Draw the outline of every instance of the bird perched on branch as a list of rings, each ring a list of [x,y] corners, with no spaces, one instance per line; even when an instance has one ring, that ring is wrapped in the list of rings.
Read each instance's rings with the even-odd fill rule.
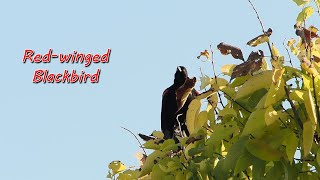
[[[178,66],[176,70],[174,79],[174,83],[163,92],[162,98],[161,121],[161,128],[165,139],[174,138],[174,130],[179,127],[182,129],[179,129],[189,137],[189,132],[186,125],[186,114],[190,103],[195,97],[195,96],[199,94],[194,88],[196,82],[196,78],[189,78],[186,68],[182,66]]]

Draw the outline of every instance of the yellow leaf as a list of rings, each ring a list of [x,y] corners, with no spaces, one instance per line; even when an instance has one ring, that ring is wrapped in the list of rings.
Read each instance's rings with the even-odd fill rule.
[[[296,48],[294,45],[296,42],[295,38],[294,40],[293,38],[288,41],[287,45],[290,49],[293,54],[296,55],[300,52],[299,46],[300,47],[302,43],[302,41],[300,37],[299,36],[299,41],[297,45],[296,44]]]
[[[201,56],[207,57],[206,58],[205,62],[206,61],[210,59],[210,55],[208,51],[209,50],[204,50],[202,53],[201,51],[199,56],[197,56],[197,59],[200,59]]]
[[[310,121],[306,121],[308,122],[303,123],[303,147],[304,157],[308,156],[311,150],[313,141],[314,133],[314,126],[312,122]]]
[[[316,115],[315,104],[313,100],[313,97],[310,90],[309,90],[303,95],[304,103],[305,101],[305,105],[307,112],[307,113],[312,123],[313,127],[316,127],[317,121]]]
[[[310,2],[310,0],[293,0],[298,6],[302,6]]]
[[[287,42],[287,46],[289,47],[293,46],[296,42],[296,40],[292,38]]]
[[[269,70],[270,69],[268,64],[265,58],[262,58],[262,63],[261,70]]]
[[[267,42],[269,42],[269,36],[264,34],[264,35],[261,36],[256,39],[249,41],[247,44],[253,47],[255,47],[260,44]]]
[[[222,65],[221,72],[225,75],[231,76],[234,68],[236,65],[237,64],[227,64],[223,66]]]
[[[277,56],[278,58],[280,56],[279,51],[272,42],[272,50],[273,56]]]
[[[268,126],[272,124],[276,121],[277,121],[279,117],[278,113],[274,110],[272,106],[269,106],[266,110],[265,112],[264,119],[267,126]]]
[[[317,33],[318,32],[318,28],[314,27],[316,26],[311,25],[308,29],[310,31],[314,33]]]
[[[289,95],[289,97],[290,99],[295,101],[299,101],[303,102],[304,100],[304,98],[303,97],[306,92],[307,91],[301,90],[293,90]]]
[[[251,78],[246,81],[239,89],[234,99],[236,100],[240,98],[245,97],[258,90],[264,88],[269,89],[272,82],[272,76],[273,74],[271,70],[266,70],[268,71],[263,71],[262,73],[255,75]]]
[[[112,170],[112,174],[116,174],[117,173],[125,170],[126,168],[126,166],[120,161],[113,161],[109,164],[108,168]]]
[[[301,62],[301,67],[306,70],[306,71],[314,76],[320,75],[319,74],[319,73],[307,58],[303,58]]]
[[[195,128],[194,126],[195,122],[200,110],[201,104],[201,100],[199,99],[194,99],[194,101],[193,99],[189,105],[186,116],[186,122],[187,128],[191,135],[193,133]]]
[[[270,28],[269,27],[268,31],[263,34],[256,37],[248,42],[247,41],[247,45],[254,47],[255,47],[260,44],[267,42],[269,42],[269,37],[272,33],[272,29]]]
[[[195,98],[200,100],[203,99],[204,99],[212,95],[217,92],[218,88],[214,89],[211,89],[196,96]]]
[[[283,86],[284,88],[284,80],[282,77],[283,74],[285,70],[284,68],[280,69],[275,69],[273,73],[272,79],[273,83],[271,83],[270,89],[267,94],[266,100],[264,106],[265,108],[279,101],[285,96],[285,92]]]
[[[303,80],[303,90],[308,90],[312,89],[312,79],[308,76],[304,74],[301,74],[301,76]]]
[[[307,6],[309,7],[305,7],[299,14],[296,20],[297,22],[297,26],[299,26],[313,14],[314,10],[311,6]]]

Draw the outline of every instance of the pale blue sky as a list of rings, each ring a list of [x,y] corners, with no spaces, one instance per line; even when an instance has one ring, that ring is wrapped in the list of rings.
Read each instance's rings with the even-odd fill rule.
[[[199,66],[208,75],[212,73],[210,63],[202,63],[195,58],[213,42],[214,47],[222,41],[242,48],[245,58],[253,50],[259,49],[246,46],[246,42],[262,32],[252,8],[246,0],[205,1],[173,0],[152,1],[148,0],[86,1],[33,1],[12,1],[2,1],[0,8],[1,31],[0,35],[1,49],[1,75],[2,73],[0,96],[0,179],[9,180],[68,180],[72,179],[83,180],[101,180],[106,178],[108,163],[113,160],[121,160],[127,165],[138,165],[134,155],[139,149],[138,144],[132,135],[119,127],[124,126],[136,133],[140,132],[147,134],[160,129],[161,94],[173,81],[173,74],[177,65],[183,65],[188,68],[190,76],[200,77]],[[291,0],[253,0],[267,28],[272,27],[274,31],[271,39],[285,55],[282,41],[295,36],[293,28],[296,16],[300,10]],[[75,50],[86,53],[104,53],[108,47],[112,49],[110,64],[92,64],[88,69],[80,64],[63,64],[53,61],[49,64],[40,64],[22,63],[24,49],[32,49],[39,53],[46,53],[50,47],[56,53],[71,53]],[[62,73],[64,69],[92,72],[101,67],[100,84],[32,84],[33,73],[37,69],[48,69],[54,73]],[[218,68],[227,63],[240,63],[229,56],[223,57],[216,51],[215,59]],[[308,22],[316,24],[320,18],[315,18]],[[266,45],[258,48],[266,50]]]

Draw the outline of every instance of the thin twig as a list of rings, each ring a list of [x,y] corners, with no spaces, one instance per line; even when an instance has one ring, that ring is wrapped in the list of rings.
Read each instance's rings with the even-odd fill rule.
[[[290,62],[292,68],[294,68],[292,61],[291,56],[288,49],[285,45],[285,42],[283,42],[283,45],[287,52],[289,58],[289,62]],[[299,82],[297,78],[298,77],[295,77],[296,81],[297,82],[298,82]],[[299,88],[299,84],[297,83],[298,89]]]
[[[282,104],[280,105],[285,112],[293,119],[295,118],[284,108]]]
[[[230,95],[225,92],[223,93],[226,94],[230,99],[230,100],[238,105],[246,111],[250,113],[253,113],[247,109],[242,105],[238,102],[233,99]]]
[[[264,28],[263,23],[255,7],[251,1],[252,0],[248,0],[248,1],[251,5],[256,14],[262,29],[262,31],[265,35],[266,32]],[[267,42],[271,55],[272,59],[274,59],[274,55],[273,55],[271,46],[269,41]]]
[[[210,132],[213,133],[213,130],[205,126],[201,126]]]
[[[216,84],[218,84],[217,80],[217,76],[215,71],[214,62],[214,58],[213,60],[214,53],[212,49],[212,44],[210,44],[211,57],[211,61],[213,69],[215,81],[216,81]],[[219,103],[223,106],[221,107],[225,108],[224,104],[223,104],[220,92],[218,91],[217,93],[219,98]]]
[[[312,74],[313,89],[315,101],[316,108],[316,112],[318,123],[319,125],[320,121],[320,113],[319,110],[320,112],[319,107],[317,100],[317,96],[316,91],[314,78],[315,78]]]
[[[249,0],[248,1],[251,5],[256,14],[260,24],[263,31],[264,34],[265,32],[265,30],[261,19],[260,18],[260,17],[255,7],[251,1]]]
[[[289,127],[280,119],[282,118],[278,118],[285,127],[285,128]]]
[[[314,0],[315,5],[316,3],[317,11],[320,17],[320,13],[318,3],[317,4],[316,0]]]
[[[137,137],[133,132],[128,129],[124,127],[120,126],[122,128],[126,130],[132,134],[138,142],[140,145],[140,149],[141,147],[144,152],[146,156],[147,154],[141,143]]]
[[[289,91],[286,85],[284,87],[286,95],[287,95],[287,99],[289,102],[291,106],[294,113],[294,118],[295,116],[294,120],[295,120],[297,125],[300,130],[301,133],[303,129],[303,127],[302,122],[294,105],[292,101],[289,96]]]

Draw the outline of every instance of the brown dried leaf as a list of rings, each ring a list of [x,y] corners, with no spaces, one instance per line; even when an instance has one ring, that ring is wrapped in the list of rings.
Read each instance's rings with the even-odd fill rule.
[[[297,26],[295,24],[296,34],[297,36],[301,37],[302,41],[302,42],[306,43],[310,43],[311,39],[319,37],[316,33],[317,33],[318,29],[316,27],[312,26],[311,26],[307,29],[303,27]]]
[[[238,65],[234,68],[231,76],[231,80],[237,77],[246,76],[244,75],[252,74],[252,73],[257,71],[261,69],[263,64],[263,60],[264,54],[263,56],[263,51],[259,50],[258,52],[251,52],[249,56],[247,61]]]
[[[264,56],[264,52],[262,50],[258,50],[257,52],[252,51],[249,56],[247,60],[248,61],[254,61],[260,59],[262,59]]]
[[[220,51],[222,55],[226,55],[230,54],[236,59],[240,59],[244,61],[243,55],[241,49],[237,47],[223,43],[222,41],[217,47]]]

